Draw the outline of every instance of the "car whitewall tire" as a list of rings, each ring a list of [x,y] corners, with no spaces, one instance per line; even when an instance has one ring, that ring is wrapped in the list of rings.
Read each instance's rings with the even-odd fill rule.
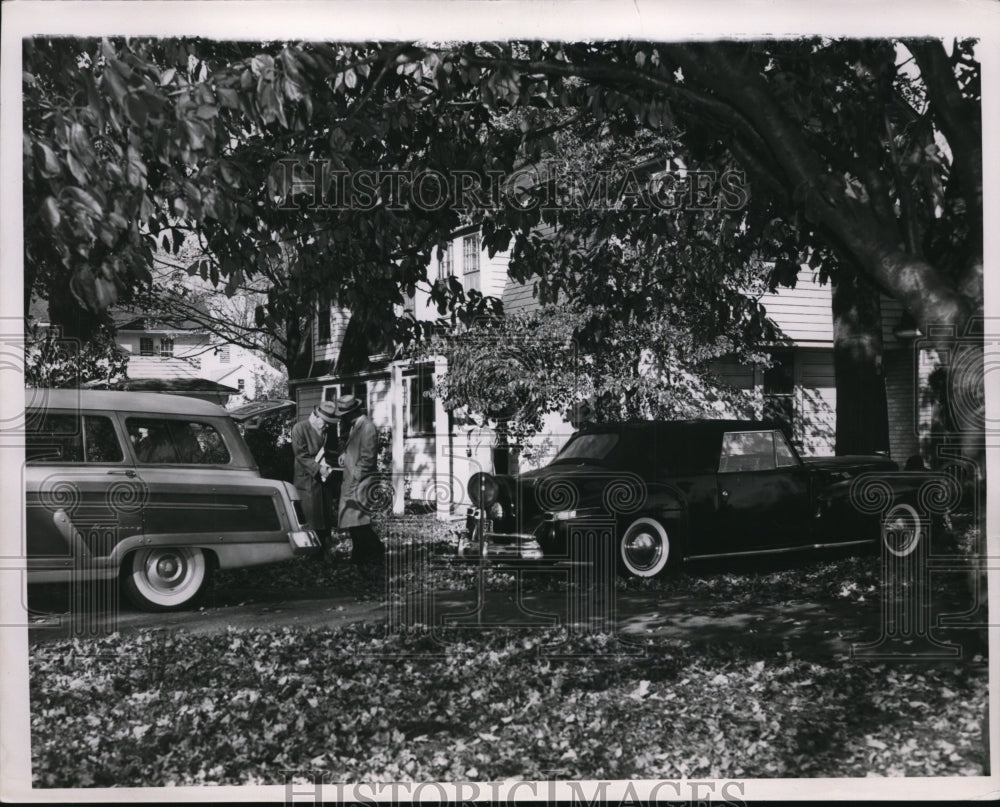
[[[631,576],[646,578],[655,577],[664,571],[669,563],[671,551],[670,541],[666,530],[660,522],[650,517],[641,517],[631,522],[622,535],[618,543],[619,557],[623,571]]]
[[[158,547],[139,550],[129,555],[125,562],[122,576],[125,592],[132,603],[143,610],[156,611],[167,611],[182,608],[197,600],[207,587],[210,576],[209,564],[205,554],[201,549],[189,547]]]

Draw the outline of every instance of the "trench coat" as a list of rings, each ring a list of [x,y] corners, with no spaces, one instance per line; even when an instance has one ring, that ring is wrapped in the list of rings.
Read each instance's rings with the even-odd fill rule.
[[[341,530],[370,524],[370,506],[366,506],[365,487],[362,483],[376,473],[377,465],[378,437],[376,427],[367,415],[360,415],[352,424],[342,456],[343,460],[343,480],[340,494],[338,523]]]
[[[294,456],[293,484],[301,495],[303,510],[309,524],[314,530],[325,531],[333,528],[332,507],[328,492],[320,476],[320,466],[315,458],[320,449],[326,446],[326,434],[320,434],[312,426],[307,418],[295,424],[290,432]]]

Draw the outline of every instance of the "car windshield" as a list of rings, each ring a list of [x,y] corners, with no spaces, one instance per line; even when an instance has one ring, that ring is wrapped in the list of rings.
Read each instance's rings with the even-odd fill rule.
[[[579,434],[569,441],[553,462],[586,461],[604,461],[619,442],[619,435],[615,433],[592,433],[590,434]]]

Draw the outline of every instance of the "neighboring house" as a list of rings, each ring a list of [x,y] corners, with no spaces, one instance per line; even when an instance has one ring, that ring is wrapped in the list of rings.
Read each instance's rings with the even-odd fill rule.
[[[219,388],[221,404],[235,407],[257,396],[265,385],[282,379],[282,373],[251,351],[222,341],[193,322],[166,324],[154,318],[120,311],[115,317],[117,326],[116,340],[120,347],[130,354],[128,369],[129,379],[134,382],[173,381],[186,378],[188,384],[194,384],[193,379],[201,379],[207,389]]]
[[[396,508],[401,508],[404,488],[412,498],[438,502],[438,514],[445,515],[449,507],[464,500],[468,464],[461,461],[467,451],[438,398],[424,396],[447,369],[443,360],[416,363],[382,354],[370,356],[365,368],[349,373],[339,371],[337,361],[351,315],[347,311],[325,308],[319,312],[313,335],[313,370],[306,376],[289,382],[301,418],[317,403],[350,392],[362,398],[378,428],[391,431]],[[793,438],[803,456],[834,454],[836,423],[831,286],[819,284],[813,271],[802,267],[796,286],[765,295],[760,301],[787,341],[770,349],[775,365],[769,368],[717,361],[715,369],[722,379],[733,386],[758,392],[764,408],[758,415],[784,419],[790,426]],[[889,411],[889,454],[900,464],[919,452],[917,378],[926,378],[926,368],[916,368],[917,352],[904,333],[902,309],[895,301],[882,297],[883,365]],[[472,289],[502,299],[506,313],[529,312],[540,308],[531,283],[518,284],[507,276],[509,253],[499,253],[491,258],[482,248],[477,228],[457,230],[440,260],[435,253],[429,268],[429,278],[456,276],[466,290]],[[556,416],[547,420],[547,432],[538,439],[553,454],[571,434],[573,427]],[[426,290],[418,290],[405,307],[420,320],[438,316]]]

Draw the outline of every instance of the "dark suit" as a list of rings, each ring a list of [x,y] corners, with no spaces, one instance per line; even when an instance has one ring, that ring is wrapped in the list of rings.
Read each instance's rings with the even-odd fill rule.
[[[350,424],[340,423],[346,434],[346,442],[342,456],[344,475],[340,498],[338,519],[341,528],[349,531],[352,541],[352,559],[357,563],[380,564],[384,562],[385,547],[371,526],[371,505],[364,484],[366,480],[371,481],[377,470],[378,438],[376,427],[366,415],[359,415]]]
[[[320,477],[320,465],[316,460],[317,453],[326,446],[326,434],[321,434],[314,429],[308,418],[295,424],[290,432],[294,456],[293,483],[301,495],[304,513],[309,524],[323,538],[325,544],[333,525],[332,503],[327,489]]]

